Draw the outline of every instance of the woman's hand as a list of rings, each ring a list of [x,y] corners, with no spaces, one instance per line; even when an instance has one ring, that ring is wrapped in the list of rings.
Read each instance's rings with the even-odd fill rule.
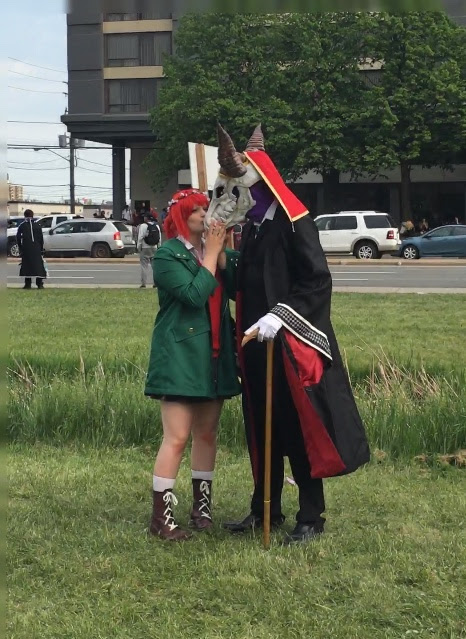
[[[213,256],[217,259],[220,254],[224,249],[226,234],[226,229],[225,225],[217,222],[213,222],[207,231],[205,241],[205,246],[206,256]]]
[[[221,256],[224,249],[226,234],[226,229],[225,225],[214,221],[206,232],[205,241],[205,255],[203,265],[206,268],[215,276],[218,265],[222,269],[220,262],[222,262]]]

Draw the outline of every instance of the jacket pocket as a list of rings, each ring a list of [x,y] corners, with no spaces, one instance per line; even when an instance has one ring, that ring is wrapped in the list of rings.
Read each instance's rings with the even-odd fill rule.
[[[175,342],[180,342],[185,340],[205,333],[210,332],[210,325],[203,323],[193,323],[188,325],[172,327],[172,331],[174,336]]]

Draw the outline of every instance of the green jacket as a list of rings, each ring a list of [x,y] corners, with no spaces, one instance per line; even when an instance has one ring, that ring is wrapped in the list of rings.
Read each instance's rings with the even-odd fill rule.
[[[158,288],[160,308],[156,318],[153,332],[149,365],[145,389],[145,395],[176,395],[214,398],[219,397],[230,397],[241,393],[237,375],[234,348],[233,324],[229,307],[229,296],[234,294],[234,279],[238,253],[227,251],[227,270],[221,271],[225,289],[222,302],[221,349],[217,366],[213,364],[210,320],[208,305],[209,297],[218,285],[216,278],[206,269],[198,264],[194,257],[179,240],[173,239],[168,241],[157,251],[153,260],[154,279]]]

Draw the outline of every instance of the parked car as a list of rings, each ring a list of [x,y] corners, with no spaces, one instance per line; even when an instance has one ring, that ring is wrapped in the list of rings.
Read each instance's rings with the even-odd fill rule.
[[[325,253],[353,254],[357,259],[377,259],[386,253],[396,253],[400,245],[399,232],[389,214],[373,211],[343,211],[338,213],[318,216],[315,220],[319,233],[320,242]]]
[[[126,254],[135,253],[136,245],[132,237],[132,233],[125,224],[120,221],[80,219],[75,219],[60,224],[54,229],[50,230],[48,234],[44,234],[44,248],[46,255],[51,256],[61,255],[70,257],[88,255],[95,258],[124,257]]]
[[[24,220],[24,216],[22,217],[13,217],[9,218],[8,223],[7,237],[8,239],[8,255],[15,257],[19,257],[19,249],[16,240],[17,229]],[[73,219],[82,219],[81,216],[66,214],[54,214],[34,219],[42,228],[44,235],[51,229],[53,229],[62,222]]]
[[[24,220],[24,216],[13,216],[8,218],[7,223],[7,255],[13,257],[19,257],[19,249],[16,240],[17,231],[19,226]]]
[[[61,214],[52,214],[45,216],[41,217],[36,221],[41,227],[43,231],[44,235],[50,230],[54,229],[63,222],[74,219],[84,219],[81,215]]]
[[[399,253],[400,256],[406,259],[417,259],[430,256],[437,257],[466,257],[466,225],[447,225],[435,229],[420,236],[407,238],[402,242]]]

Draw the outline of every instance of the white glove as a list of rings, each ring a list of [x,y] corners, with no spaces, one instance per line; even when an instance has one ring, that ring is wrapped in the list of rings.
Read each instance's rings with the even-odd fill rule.
[[[257,338],[258,342],[269,341],[273,341],[283,325],[280,319],[270,313],[268,313],[246,331],[244,335],[248,335],[258,329],[259,331]]]

